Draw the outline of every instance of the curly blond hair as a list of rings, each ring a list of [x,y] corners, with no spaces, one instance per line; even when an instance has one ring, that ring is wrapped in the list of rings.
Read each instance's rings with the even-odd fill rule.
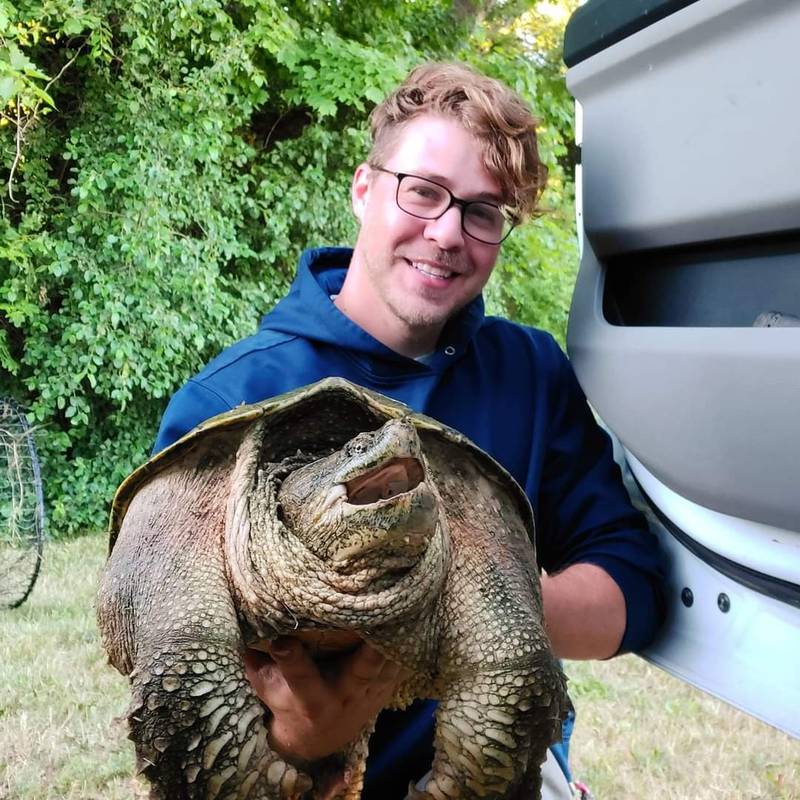
[[[501,82],[483,75],[463,64],[430,62],[416,67],[399,87],[374,108],[369,118],[373,144],[369,158],[370,163],[381,166],[390,155],[406,123],[420,114],[437,114],[455,119],[483,145],[483,165],[503,189],[505,204],[519,221],[532,214],[545,187],[547,172],[538,155],[536,127],[539,122],[521,97]]]

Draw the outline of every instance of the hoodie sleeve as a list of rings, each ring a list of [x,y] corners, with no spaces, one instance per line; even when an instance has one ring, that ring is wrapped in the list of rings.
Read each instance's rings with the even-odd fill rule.
[[[634,509],[623,484],[619,467],[614,460],[610,437],[597,424],[567,358],[553,340],[554,349],[548,405],[551,414],[550,429],[540,487],[537,537],[541,544],[542,564],[546,570],[555,572],[575,563],[592,563],[606,570],[619,586],[625,598],[627,618],[619,653],[641,649],[651,641],[663,620],[666,608],[664,558],[655,535],[650,532],[642,515]]]
[[[229,402],[206,384],[192,379],[173,395],[162,418],[159,430],[152,454],[157,453],[179,439],[200,423],[216,415],[230,410],[231,406]]]

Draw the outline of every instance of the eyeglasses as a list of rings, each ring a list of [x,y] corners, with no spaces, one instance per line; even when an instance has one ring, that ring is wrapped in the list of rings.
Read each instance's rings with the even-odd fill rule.
[[[370,165],[372,169],[395,176],[398,181],[396,196],[397,206],[406,213],[417,218],[431,220],[438,219],[454,206],[458,206],[461,211],[461,227],[464,233],[480,242],[497,246],[504,241],[516,225],[516,221],[506,212],[495,204],[481,201],[466,201],[456,197],[448,188],[432,180],[411,174],[396,172],[377,166]]]

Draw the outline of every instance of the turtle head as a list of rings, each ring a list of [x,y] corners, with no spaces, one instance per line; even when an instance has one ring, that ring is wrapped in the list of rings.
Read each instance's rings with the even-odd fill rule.
[[[284,479],[278,495],[284,523],[309,550],[341,572],[348,572],[363,568],[385,566],[387,571],[408,569],[418,562],[436,531],[439,513],[439,498],[428,482],[428,472],[417,432],[408,418],[392,419],[377,430],[361,433],[334,453],[295,470]]]

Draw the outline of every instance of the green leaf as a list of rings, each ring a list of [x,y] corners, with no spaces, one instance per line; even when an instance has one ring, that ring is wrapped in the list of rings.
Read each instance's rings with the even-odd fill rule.
[[[68,36],[75,36],[83,32],[86,26],[83,20],[78,17],[68,17],[61,26],[62,32]]]
[[[35,64],[23,53],[15,43],[12,42],[7,44],[8,56],[8,62],[13,70],[20,72],[31,71],[43,75],[37,69]]]
[[[0,104],[4,105],[10,100],[16,96],[20,90],[22,85],[18,80],[11,76],[5,76],[0,79]]]
[[[11,354],[6,331],[0,328],[0,367],[14,375],[18,374],[19,367],[19,363],[15,360]]]

